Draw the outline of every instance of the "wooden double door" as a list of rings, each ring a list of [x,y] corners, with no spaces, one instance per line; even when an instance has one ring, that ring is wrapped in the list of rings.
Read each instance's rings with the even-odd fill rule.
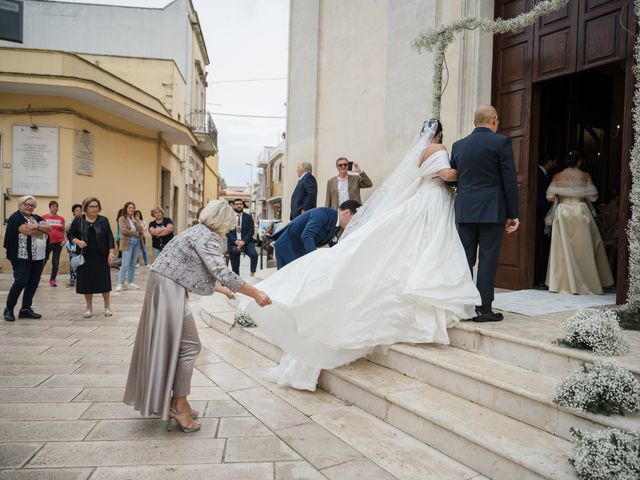
[[[616,102],[622,106],[622,121],[618,122],[621,145],[620,152],[620,237],[618,249],[617,288],[619,303],[625,300],[627,288],[626,283],[627,247],[624,232],[629,216],[629,194],[630,188],[629,155],[632,139],[631,111],[633,88],[632,64],[635,23],[631,2],[624,0],[570,0],[567,6],[540,19],[534,25],[516,32],[497,36],[494,43],[492,99],[500,118],[499,133],[511,137],[516,166],[519,189],[521,228],[516,234],[504,238],[496,284],[499,288],[522,289],[532,287],[536,251],[535,244],[536,200],[538,159],[541,154],[540,137],[542,129],[540,112],[542,93],[548,81],[599,69],[615,67],[621,69],[624,87],[613,92]],[[496,0],[495,17],[512,18],[531,9],[536,4],[536,0]],[[558,113],[571,107],[566,102],[557,102]]]

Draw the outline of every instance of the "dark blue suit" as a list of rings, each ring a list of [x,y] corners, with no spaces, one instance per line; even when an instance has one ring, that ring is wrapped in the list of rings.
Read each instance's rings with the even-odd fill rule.
[[[328,244],[341,229],[337,226],[338,218],[338,212],[334,209],[320,207],[305,212],[297,217],[281,230],[275,233],[272,237],[275,241],[275,254],[278,269],[302,256],[315,250],[319,247]]]
[[[254,223],[252,217],[248,214],[243,212],[242,216],[240,238],[238,238],[237,233],[235,229],[230,230],[227,235],[227,247],[233,272],[239,275],[240,259],[241,253],[234,253],[233,248],[235,245],[235,241],[239,239],[245,242],[244,249],[244,253],[251,258],[250,272],[254,274],[257,268],[258,255],[255,248],[254,231]]]
[[[300,178],[295,188],[291,198],[291,207],[290,220],[292,220],[301,214],[303,210],[306,211],[316,207],[317,203],[317,182],[314,176],[309,171]]]
[[[476,263],[478,248],[480,253],[476,283],[482,299],[481,312],[489,312],[494,296],[494,288],[501,244],[506,220],[518,218],[518,190],[511,141],[508,137],[496,134],[486,127],[478,127],[468,136],[456,142],[452,147],[451,166],[458,170],[458,190],[455,202],[455,211],[459,234],[464,247],[471,271]]]

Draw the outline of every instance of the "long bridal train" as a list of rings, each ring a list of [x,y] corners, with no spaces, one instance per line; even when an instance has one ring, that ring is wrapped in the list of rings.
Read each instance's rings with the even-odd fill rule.
[[[447,329],[461,320],[475,316],[475,306],[481,301],[471,277],[465,255],[456,230],[451,189],[438,177],[437,172],[449,167],[447,151],[439,151],[433,154],[417,169],[418,159],[429,138],[423,138],[412,152],[416,172],[409,185],[404,185],[404,198],[396,198],[393,205],[385,205],[371,220],[360,225],[331,249],[319,249],[293,262],[255,286],[271,296],[274,305],[263,308],[243,297],[239,307],[250,314],[261,330],[286,353],[272,375],[274,381],[301,389],[315,390],[320,371],[346,364],[366,355],[376,346],[404,342],[449,344]]]

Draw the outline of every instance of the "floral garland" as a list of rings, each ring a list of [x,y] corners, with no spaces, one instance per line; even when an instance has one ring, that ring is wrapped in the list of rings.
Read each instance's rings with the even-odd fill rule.
[[[640,478],[640,433],[632,433],[624,432],[618,429],[609,428],[591,433],[585,433],[571,427],[571,432],[577,441],[569,461],[573,465],[580,480],[635,480]]]
[[[630,157],[631,185],[630,199],[631,207],[631,216],[628,223],[627,229],[628,245],[629,285],[627,302],[632,306],[640,307],[640,35],[636,35],[634,51],[634,64],[632,68],[635,78],[635,85],[633,101],[633,119],[634,141]],[[640,0],[635,0],[634,9],[637,20],[640,26]]]
[[[256,323],[255,323],[250,315],[244,312],[236,312],[234,316],[234,320],[230,328],[230,330],[236,327],[249,328],[257,327]]]
[[[426,50],[434,52],[434,68],[432,100],[432,116],[440,119],[442,93],[442,79],[445,60],[445,52],[447,48],[453,41],[455,33],[464,30],[480,29],[498,34],[519,30],[531,25],[539,18],[565,6],[570,0],[544,0],[539,2],[529,11],[521,14],[511,19],[492,19],[472,17],[463,18],[420,35],[414,40],[413,45],[419,52]]]

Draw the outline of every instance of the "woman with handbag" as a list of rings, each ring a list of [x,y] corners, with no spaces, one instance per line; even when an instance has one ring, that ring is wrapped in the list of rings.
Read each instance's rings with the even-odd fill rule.
[[[81,252],[73,259],[76,266],[77,272],[76,292],[85,295],[86,307],[84,318],[92,317],[92,301],[94,293],[101,293],[104,300],[105,316],[111,316],[110,301],[111,282],[110,273],[110,265],[115,257],[115,242],[109,222],[106,217],[99,215],[101,208],[101,202],[95,197],[88,197],[83,202],[84,215],[79,216],[74,219],[69,230],[72,241]]]

